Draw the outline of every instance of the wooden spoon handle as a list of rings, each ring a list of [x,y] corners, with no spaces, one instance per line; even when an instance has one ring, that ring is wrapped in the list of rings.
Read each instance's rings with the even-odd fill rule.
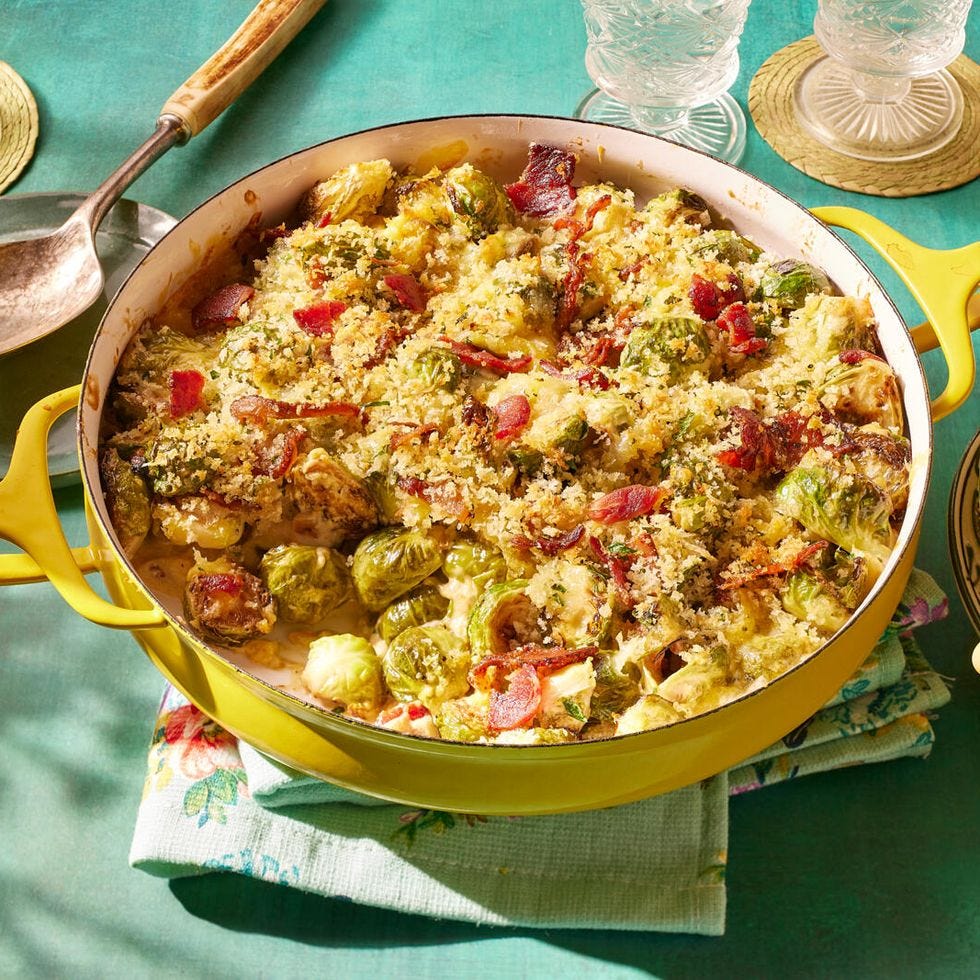
[[[326,0],[259,0],[258,4],[231,38],[203,65],[182,84],[165,103],[161,114],[175,116],[182,122],[186,139],[201,132],[251,84],[324,4]]]

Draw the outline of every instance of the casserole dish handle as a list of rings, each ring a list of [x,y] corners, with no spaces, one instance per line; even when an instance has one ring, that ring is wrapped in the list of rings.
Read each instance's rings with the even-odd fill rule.
[[[131,629],[166,625],[162,613],[155,609],[137,610],[118,607],[100,597],[85,581],[82,573],[94,571],[99,566],[91,547],[70,548],[61,529],[50,485],[47,463],[47,435],[55,420],[78,404],[81,387],[75,386],[47,396],[29,409],[19,427],[7,474],[0,483],[0,536],[21,548],[26,554],[0,555],[0,585],[49,580],[68,603],[87,620],[109,627]]]
[[[968,397],[973,387],[976,373],[970,330],[980,328],[980,314],[974,292],[980,279],[980,242],[950,250],[935,250],[917,244],[878,219],[860,210],[840,205],[812,208],[812,213],[824,223],[854,232],[875,248],[896,272],[916,299],[928,321],[911,329],[912,338],[919,353],[941,346],[948,369],[947,387],[931,404],[932,421],[937,421],[956,410]]]

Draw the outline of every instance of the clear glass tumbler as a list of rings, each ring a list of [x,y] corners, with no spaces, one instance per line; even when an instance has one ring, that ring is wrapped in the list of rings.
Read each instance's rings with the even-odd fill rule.
[[[576,111],[576,117],[615,123],[671,139],[736,163],[745,149],[746,116],[728,92],[739,71],[738,45],[751,0],[582,0],[588,39],[586,68],[598,88],[583,99]]]
[[[814,137],[839,152],[862,159],[882,161],[911,160],[933,153],[954,138],[962,123],[963,97],[958,84],[945,68],[962,51],[965,41],[965,22],[973,0],[820,0],[814,26],[816,37],[827,53],[802,74],[794,95],[799,120]]]

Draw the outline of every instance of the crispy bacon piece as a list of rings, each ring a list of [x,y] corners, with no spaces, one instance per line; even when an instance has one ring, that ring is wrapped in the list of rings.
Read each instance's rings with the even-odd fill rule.
[[[511,373],[522,373],[528,370],[533,362],[531,355],[521,355],[510,358],[502,358],[484,349],[475,346],[471,344],[454,341],[447,337],[443,336],[439,339],[449,344],[450,348],[464,364],[502,374]]]
[[[192,326],[197,333],[214,332],[237,322],[241,307],[254,296],[254,289],[242,283],[232,283],[221,288],[194,306],[191,313]]]
[[[747,307],[741,302],[733,302],[718,316],[717,323],[718,327],[728,333],[728,347],[731,352],[749,355],[757,353],[765,349],[769,342],[764,338],[756,335],[756,325]]]
[[[568,213],[573,208],[576,191],[572,184],[576,162],[574,155],[556,147],[533,143],[529,147],[528,162],[518,181],[503,188],[517,212],[533,217],[546,218]]]
[[[573,218],[564,217],[558,219],[552,224],[556,230],[571,229],[572,233],[572,241],[576,240],[592,229],[596,215],[603,210],[610,204],[612,199],[611,195],[604,195],[592,203],[587,210],[583,222]]]
[[[645,485],[629,485],[610,492],[592,503],[588,510],[589,518],[602,524],[609,525],[643,516],[657,511],[669,496],[668,491],[662,487],[653,487]]]
[[[434,424],[412,424],[411,428],[404,432],[394,434],[390,437],[389,444],[389,449],[393,452],[402,445],[405,445],[416,439],[421,443],[426,442],[432,434],[439,431],[439,427]]]
[[[533,540],[524,536],[516,537],[513,541],[514,546],[520,550],[527,551],[534,549],[540,550],[545,555],[552,557],[576,545],[584,535],[584,526],[580,525],[563,534],[555,536],[541,536]]]
[[[530,724],[540,707],[541,699],[541,684],[536,669],[529,664],[525,664],[510,674],[507,690],[502,693],[491,689],[487,721],[488,731],[504,731],[525,727]]]
[[[234,417],[240,421],[251,420],[262,423],[271,419],[289,419],[332,416],[361,418],[362,410],[352,403],[342,402],[330,402],[320,405],[305,403],[294,403],[276,400],[254,395],[239,397],[231,405],[231,411]]]
[[[490,418],[490,414],[486,405],[478,399],[471,395],[467,395],[463,403],[461,413],[462,420],[465,425],[473,425],[482,428],[489,425]]]
[[[472,516],[468,506],[457,485],[451,480],[445,480],[437,484],[428,482],[412,476],[399,476],[396,481],[398,487],[404,492],[424,500],[440,508],[455,519],[464,522]]]
[[[595,645],[568,650],[562,647],[546,647],[535,644],[528,644],[504,653],[491,655],[478,663],[469,673],[470,682],[484,690],[486,686],[485,680],[488,670],[492,667],[497,668],[497,676],[508,673],[522,666],[530,666],[540,674],[551,673],[571,664],[581,662],[596,654],[598,649]]]
[[[529,400],[522,394],[516,394],[503,399],[495,406],[493,410],[496,417],[496,424],[494,434],[495,440],[509,440],[521,433],[530,421],[531,407]]]
[[[707,321],[715,321],[724,309],[736,302],[744,303],[745,295],[741,280],[734,274],[728,273],[726,286],[722,287],[698,274],[694,274],[688,292],[695,314]]]
[[[585,270],[592,258],[592,254],[587,252],[581,252],[578,242],[574,240],[568,243],[567,249],[570,266],[563,280],[556,321],[559,330],[567,328],[577,317],[580,309],[579,292],[585,277]]]
[[[764,566],[760,566],[743,573],[729,577],[718,585],[719,590],[726,591],[739,588],[752,581],[762,578],[778,576],[796,571],[803,566],[809,563],[812,558],[831,546],[829,541],[819,541],[804,548],[788,562],[774,563]]]
[[[404,308],[414,312],[420,312],[425,309],[427,299],[425,291],[419,282],[411,274],[391,274],[384,276],[383,283],[392,290],[398,303]]]
[[[563,372],[560,366],[550,361],[541,361],[540,366],[544,372],[554,377],[559,377],[574,381],[580,385],[600,390],[608,390],[614,382],[605,374],[594,367],[588,367],[567,372]]]
[[[841,363],[852,365],[857,363],[866,359],[872,359],[884,362],[884,359],[872,352],[861,349],[851,349],[842,351],[838,354],[838,358]]]
[[[335,300],[326,300],[314,304],[306,308],[294,310],[293,315],[295,321],[305,332],[313,336],[332,335],[334,326],[337,319],[348,307],[344,302]]]
[[[277,479],[286,476],[296,462],[299,452],[299,447],[306,433],[304,429],[296,428],[278,434],[269,442],[258,449],[256,456],[256,461],[253,467],[254,472]]]
[[[202,394],[205,383],[205,376],[196,370],[179,370],[171,372],[168,378],[169,400],[169,414],[172,419],[180,418],[192,412],[206,407]]]
[[[602,336],[588,352],[583,357],[585,363],[595,366],[601,366],[618,362],[618,357],[625,345],[611,336]]]
[[[796,465],[808,449],[823,443],[823,436],[820,428],[810,428],[808,419],[792,411],[786,412],[768,422],[764,422],[752,411],[739,407],[734,407],[728,412],[733,423],[739,427],[739,446],[716,454],[717,460],[727,466],[749,472],[760,471],[768,473],[786,471]]]
[[[327,226],[331,223],[332,219],[332,214],[330,211],[326,211],[316,224],[317,228],[323,228]]]

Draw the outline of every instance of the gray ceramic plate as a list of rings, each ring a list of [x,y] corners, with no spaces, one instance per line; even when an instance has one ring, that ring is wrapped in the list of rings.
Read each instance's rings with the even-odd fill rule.
[[[956,582],[965,608],[976,631],[980,634],[980,433],[978,433],[968,447],[953,482],[949,506],[949,545]]]
[[[112,208],[97,233],[97,249],[107,279],[102,296],[86,313],[54,333],[0,359],[0,475],[7,469],[17,428],[26,410],[41,397],[79,382],[90,343],[108,303],[133,268],[151,248],[177,221],[162,211],[124,199]],[[0,197],[0,242],[47,234],[55,230],[81,203],[84,195],[59,193]],[[75,412],[61,418],[53,428],[49,442],[48,463],[53,482],[58,486],[77,480],[77,458],[75,444]]]

